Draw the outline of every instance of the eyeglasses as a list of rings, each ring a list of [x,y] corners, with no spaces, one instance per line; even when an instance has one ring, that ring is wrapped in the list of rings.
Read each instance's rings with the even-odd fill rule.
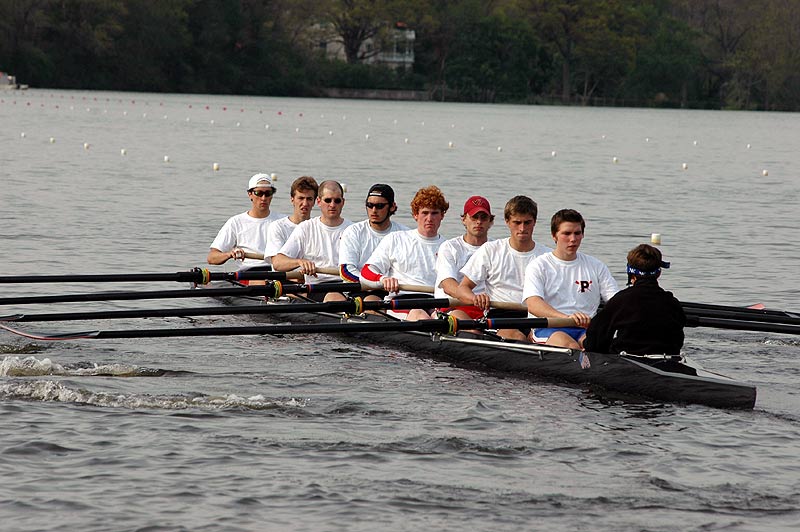
[[[385,208],[390,204],[386,203],[378,203],[366,202],[365,205],[367,209],[376,209],[381,210]]]
[[[334,198],[328,197],[326,198],[321,198],[322,201],[329,204],[332,202],[336,204],[340,204],[344,201],[343,198],[339,197]]]
[[[265,196],[266,197],[270,197],[273,195],[273,191],[270,189],[266,189],[268,190],[250,190],[251,193],[256,196],[259,197]]]

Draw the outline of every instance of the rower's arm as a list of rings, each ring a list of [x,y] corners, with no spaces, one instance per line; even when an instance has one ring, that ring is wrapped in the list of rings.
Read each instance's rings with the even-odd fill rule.
[[[440,281],[439,285],[447,295],[453,298],[458,298],[457,294],[459,285],[455,279],[450,277]]]
[[[296,259],[280,253],[272,257],[272,266],[274,271],[292,271],[290,270],[298,269],[306,275],[316,275],[316,266],[314,262],[302,258]]]
[[[477,285],[468,276],[464,276],[455,293],[454,297],[462,301],[479,307],[484,310],[489,310],[489,297],[485,294],[474,294],[473,290]]]
[[[217,265],[223,264],[231,259],[244,258],[244,251],[239,248],[235,248],[229,251],[225,252],[215,248],[211,248],[207,256],[207,260],[208,264]]]
[[[559,311],[550,305],[540,296],[531,296],[524,301],[529,313],[537,317],[543,317],[547,318],[551,317],[564,318],[569,316]]]
[[[578,312],[568,315],[559,311],[547,303],[539,296],[531,296],[524,300],[529,313],[537,317],[554,318],[570,318],[575,322],[576,326],[585,328],[588,327],[591,321],[591,317],[583,312]]]

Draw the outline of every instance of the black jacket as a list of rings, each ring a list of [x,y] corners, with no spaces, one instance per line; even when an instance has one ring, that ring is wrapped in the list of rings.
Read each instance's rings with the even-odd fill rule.
[[[588,351],[607,353],[654,354],[678,355],[683,345],[686,318],[680,303],[671,293],[662,289],[655,278],[642,277],[638,279],[632,286],[619,292],[606,303],[604,307],[592,320],[587,330],[584,347]]]

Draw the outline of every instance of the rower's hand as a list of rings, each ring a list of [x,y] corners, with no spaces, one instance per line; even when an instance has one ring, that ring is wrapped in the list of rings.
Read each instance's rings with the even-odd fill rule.
[[[317,274],[316,270],[316,266],[314,262],[304,259],[299,259],[298,261],[299,265],[299,269],[303,274],[311,276],[316,276]]]
[[[245,250],[241,248],[234,248],[229,252],[228,253],[228,259],[239,260],[243,260],[245,257]]]
[[[574,321],[577,327],[587,328],[591,320],[590,316],[584,313],[580,312],[576,312],[568,316],[570,318]]]
[[[484,293],[474,295],[472,304],[477,307],[485,311],[490,309],[490,299],[488,295]]]
[[[399,281],[397,278],[389,277],[381,277],[381,283],[386,291],[390,293],[395,293],[399,292]]]

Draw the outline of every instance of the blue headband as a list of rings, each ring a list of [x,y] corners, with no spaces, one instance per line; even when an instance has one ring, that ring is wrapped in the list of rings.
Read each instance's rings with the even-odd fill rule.
[[[627,273],[632,275],[643,276],[655,276],[660,273],[662,268],[667,269],[671,267],[669,262],[662,261],[660,267],[652,271],[643,271],[633,267],[628,264],[627,267]]]

